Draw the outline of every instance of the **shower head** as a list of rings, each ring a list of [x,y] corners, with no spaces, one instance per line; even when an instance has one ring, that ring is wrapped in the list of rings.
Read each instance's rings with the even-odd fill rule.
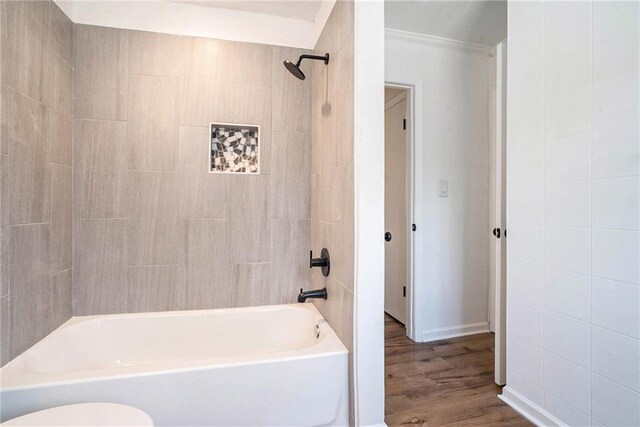
[[[283,63],[285,67],[292,75],[301,80],[305,80],[305,75],[300,68],[301,63],[303,59],[320,60],[327,64],[328,64],[329,60],[329,55],[327,52],[324,56],[312,55],[301,55],[298,60],[295,64],[293,62],[286,60]]]
[[[293,75],[297,78],[301,80],[305,80],[305,75],[298,64],[295,64],[287,60],[286,59],[283,63],[286,69]]]

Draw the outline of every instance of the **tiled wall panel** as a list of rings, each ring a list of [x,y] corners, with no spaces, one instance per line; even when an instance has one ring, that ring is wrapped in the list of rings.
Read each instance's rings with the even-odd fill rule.
[[[0,13],[0,53],[1,57],[0,88],[1,97],[0,120],[0,265],[0,366],[5,364],[71,317],[72,269],[72,184],[71,131],[73,88],[73,24],[53,1],[15,1],[3,3]]]
[[[73,293],[74,315],[87,315],[123,312],[127,309],[127,271],[126,267],[127,235],[127,219],[97,218],[75,218],[74,223],[74,284]]]
[[[640,352],[640,121],[640,5],[636,2],[559,2],[509,2],[508,147],[508,314],[508,387],[535,402],[542,409],[568,425],[640,425],[640,396],[639,392]],[[520,377],[538,366],[545,365],[540,390],[528,386]],[[513,359],[520,351],[522,338],[531,349],[526,363]],[[541,85],[534,80],[533,71],[544,79]],[[525,98],[530,107],[520,105]]]
[[[285,59],[296,59],[303,51],[262,45],[77,25],[75,29],[75,69],[74,190],[75,259],[79,264],[74,283],[74,314],[87,314],[229,307],[293,302],[300,288],[309,288],[308,251],[310,247],[311,69],[306,83],[293,78],[280,63]],[[251,124],[260,125],[261,175],[241,176],[208,173],[209,122]],[[284,110],[293,116],[284,120]]]
[[[74,117],[86,119],[121,120],[127,120],[128,68],[128,32],[116,29],[75,24],[74,29],[74,56],[75,72],[74,76],[75,92],[75,106]]]
[[[354,264],[354,202],[353,119],[353,101],[354,97],[353,82],[354,75],[353,62],[354,49],[353,36],[353,2],[348,0],[338,0],[335,5],[314,50],[319,56],[329,52],[330,60],[327,65],[320,61],[313,61],[311,112],[312,133],[311,162],[308,167],[311,175],[311,247],[317,257],[323,247],[329,248],[331,259],[331,272],[329,277],[323,277],[319,269],[314,269],[312,276],[313,289],[326,287],[329,295],[327,300],[313,300],[316,305],[353,356]],[[296,122],[290,119],[294,105],[286,98],[287,105],[282,111],[274,110],[277,115],[279,130],[295,130]],[[295,82],[288,82],[287,91],[294,93],[298,90]],[[306,118],[303,111],[298,111],[300,121]],[[353,370],[349,381],[353,384]]]

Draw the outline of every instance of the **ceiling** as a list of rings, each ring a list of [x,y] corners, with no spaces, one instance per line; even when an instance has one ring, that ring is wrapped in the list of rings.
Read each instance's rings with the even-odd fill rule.
[[[170,0],[177,3],[186,3],[209,7],[242,11],[303,20],[313,22],[316,18],[322,2],[321,0],[304,0],[288,1],[282,0],[278,1],[260,0],[251,0],[247,1],[231,0]]]
[[[392,29],[441,37],[488,46],[493,46],[505,38],[507,34],[507,0],[411,0],[385,0],[385,27]]]
[[[312,49],[321,33],[336,0],[53,0],[74,23],[188,36],[202,37]]]

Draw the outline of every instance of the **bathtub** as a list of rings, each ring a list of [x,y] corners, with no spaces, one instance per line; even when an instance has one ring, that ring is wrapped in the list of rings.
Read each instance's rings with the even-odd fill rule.
[[[87,402],[110,402],[131,405],[144,411],[160,426],[348,426],[348,355],[345,347],[312,304],[302,304],[228,309],[74,317],[0,370],[0,420],[4,421],[21,415],[59,405]]]

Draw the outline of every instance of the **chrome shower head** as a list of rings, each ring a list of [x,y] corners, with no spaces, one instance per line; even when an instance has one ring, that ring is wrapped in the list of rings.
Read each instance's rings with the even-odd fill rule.
[[[298,60],[295,64],[288,60],[282,61],[285,67],[292,75],[301,80],[305,80],[306,77],[300,68],[301,63],[303,59],[320,60],[327,64],[328,64],[329,60],[329,55],[327,52],[324,56],[312,55],[301,55]]]

